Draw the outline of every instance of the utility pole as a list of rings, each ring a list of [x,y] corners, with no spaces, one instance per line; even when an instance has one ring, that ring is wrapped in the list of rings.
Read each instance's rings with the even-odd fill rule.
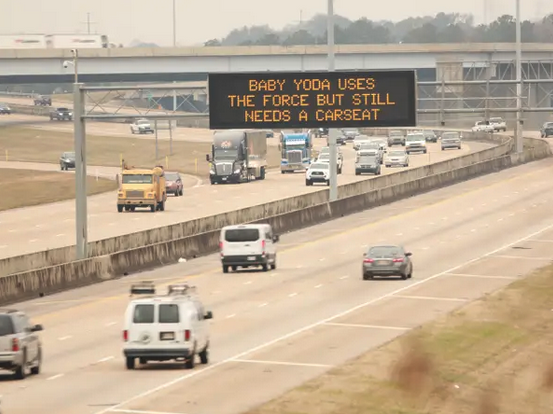
[[[329,145],[329,154],[330,158],[329,169],[330,167],[329,176],[330,185],[329,194],[329,201],[334,201],[338,199],[337,188],[337,148],[336,144],[338,131],[335,129],[329,129],[328,135]],[[335,68],[334,37],[334,21],[333,0],[328,0],[327,23],[327,47],[328,69],[329,72],[333,72]]]
[[[522,97],[523,88],[522,71],[522,52],[521,29],[521,19],[520,0],[516,0],[516,77],[517,81],[516,88],[516,105],[517,109],[516,116],[516,152],[520,154],[523,152],[523,140]]]
[[[92,25],[96,24],[96,22],[93,22],[91,19],[91,15],[88,11],[87,13],[87,17],[86,22],[83,23],[86,24],[87,30],[87,34],[92,34],[92,30],[91,29]],[[81,24],[83,24],[82,22]]]
[[[88,257],[87,195],[86,142],[86,132],[84,114],[85,116],[85,93],[80,88],[84,85],[81,83],[74,83],[74,128],[75,162],[76,203],[76,259],[81,260]]]

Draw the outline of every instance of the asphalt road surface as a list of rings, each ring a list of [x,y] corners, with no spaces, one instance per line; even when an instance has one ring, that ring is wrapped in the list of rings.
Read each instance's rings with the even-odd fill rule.
[[[237,185],[199,185],[185,190],[183,197],[169,198],[164,212],[151,213],[146,210],[118,213],[116,207],[116,195],[109,193],[88,197],[89,227],[89,240],[93,241],[163,226],[285,198],[318,191],[327,187],[321,186],[306,187],[304,173],[282,174],[278,171],[269,171],[265,180]],[[75,208],[74,200],[53,204],[0,212],[0,226],[3,230],[0,234],[0,258],[25,254],[74,244]],[[486,148],[490,144],[471,142],[466,142],[461,150],[441,151],[439,144],[429,144],[429,154],[411,154],[409,169],[441,161]],[[344,155],[344,170],[337,180],[340,185],[370,178],[367,176],[354,176],[354,159],[355,153],[350,145],[341,148]],[[397,167],[387,168],[383,167],[383,175],[403,169]]]
[[[282,236],[278,249],[278,270],[267,272],[222,273],[218,254],[112,281],[15,305],[29,313],[34,322],[46,326],[42,336],[45,359],[42,374],[22,381],[14,381],[7,374],[1,381],[4,410],[10,414],[49,411],[58,414],[150,413],[235,414],[275,397],[286,390],[387,341],[414,327],[510,283],[553,259],[553,217],[550,212],[553,199],[553,158],[496,173]],[[196,286],[208,309],[213,311],[210,364],[188,371],[180,364],[152,364],[135,371],[126,371],[122,354],[122,324],[130,284],[139,280],[154,280],[159,286],[188,280]],[[414,271],[412,280],[361,281],[361,261],[368,244],[400,243],[413,253]]]

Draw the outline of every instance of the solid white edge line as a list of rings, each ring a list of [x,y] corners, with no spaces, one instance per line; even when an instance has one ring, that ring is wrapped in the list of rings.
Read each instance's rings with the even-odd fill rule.
[[[123,413],[132,414],[185,414],[183,413],[176,413],[164,412],[150,411],[132,410],[118,409],[114,409],[113,412]]]
[[[439,301],[445,301],[462,302],[466,302],[471,300],[469,299],[445,297],[425,296],[407,295],[396,295],[392,296],[395,298],[412,299],[418,300]]]
[[[515,280],[519,279],[519,277],[506,276],[488,275],[466,274],[455,273],[451,273],[443,276],[470,278],[498,279]]]
[[[360,328],[373,329],[394,330],[401,330],[401,331],[414,329],[410,327],[398,327],[394,326],[376,325],[363,324],[345,323],[338,323],[328,322],[323,325],[328,326],[347,327]]]
[[[251,363],[260,364],[277,365],[288,366],[305,367],[328,368],[334,367],[332,365],[321,364],[311,363],[304,363],[286,362],[276,361],[258,360],[238,359],[234,359],[230,362],[241,363]]]
[[[116,409],[132,402],[143,398],[193,377],[224,365],[229,362],[235,359],[240,359],[250,354],[271,346],[282,341],[349,314],[373,304],[394,296],[412,287],[421,285],[449,273],[451,273],[461,268],[497,253],[516,244],[520,243],[538,235],[553,228],[553,223],[540,230],[472,259],[446,270],[433,275],[427,278],[402,287],[390,292],[353,307],[334,315],[290,332],[287,334],[249,349],[238,354],[233,357],[217,362],[202,369],[183,375],[165,383],[138,394],[110,408],[106,408],[93,414],[106,414],[112,412]]]

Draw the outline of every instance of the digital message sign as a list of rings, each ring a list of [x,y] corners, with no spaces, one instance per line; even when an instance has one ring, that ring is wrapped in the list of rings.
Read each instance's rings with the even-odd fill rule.
[[[366,72],[357,71],[353,72],[274,72],[209,74],[209,84],[210,129],[269,129],[298,128],[395,127],[416,125],[416,71],[374,71]]]

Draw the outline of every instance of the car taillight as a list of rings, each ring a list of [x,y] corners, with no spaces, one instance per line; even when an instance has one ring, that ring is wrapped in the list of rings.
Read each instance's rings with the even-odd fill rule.
[[[362,261],[365,263],[373,263],[374,261],[373,259],[367,258]]]
[[[220,256],[223,257],[223,242],[220,242],[219,245],[220,252]]]
[[[395,263],[402,262],[405,260],[402,258],[395,258],[397,259],[393,259],[394,264]]]
[[[263,239],[261,243],[262,251],[262,255],[265,255],[266,243],[265,239],[264,241]]]
[[[126,343],[128,340],[128,330],[124,330],[123,333],[123,338]]]
[[[184,333],[184,337],[185,341],[190,341],[191,335],[191,331],[189,330],[185,330]]]
[[[17,338],[13,338],[12,341],[12,352],[18,352],[20,350],[19,341]]]

